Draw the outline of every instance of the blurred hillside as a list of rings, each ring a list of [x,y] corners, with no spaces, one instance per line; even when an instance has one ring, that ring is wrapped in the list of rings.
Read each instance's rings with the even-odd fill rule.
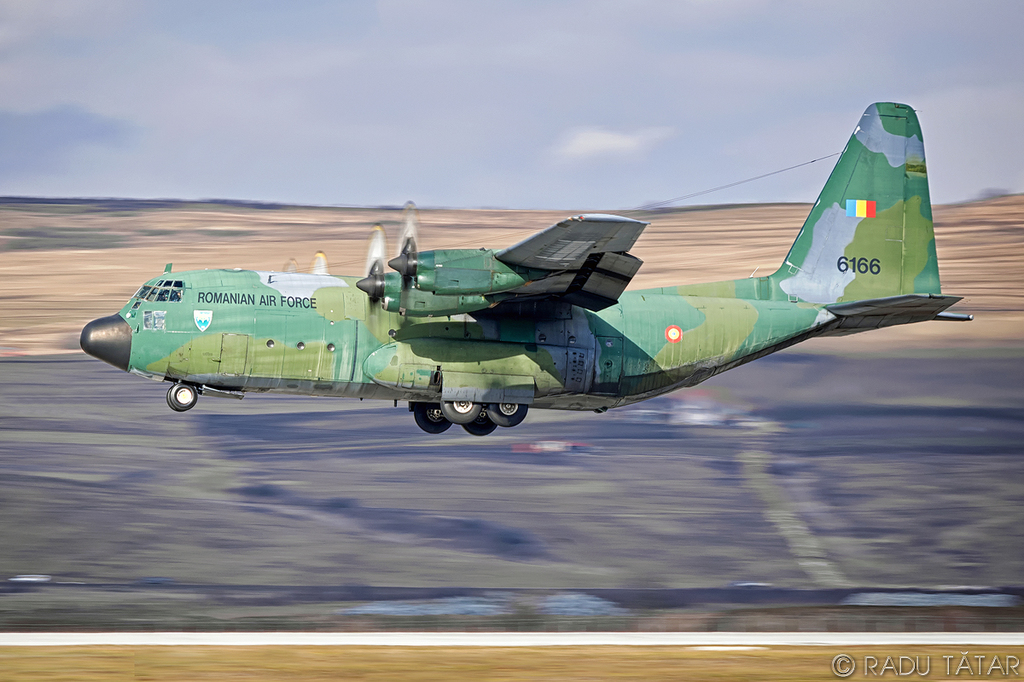
[[[290,257],[305,268],[318,248],[327,253],[333,274],[359,274],[364,269],[366,240],[373,223],[384,223],[392,240],[397,238],[400,209],[311,207],[239,202],[194,202],[139,200],[59,200],[0,198],[0,354],[42,354],[77,351],[79,330],[88,320],[115,312],[142,282],[160,273],[167,262],[173,262],[175,271],[209,268],[281,269]],[[862,335],[856,338],[815,340],[803,348],[842,352],[900,347],[1019,346],[1024,326],[1024,301],[1018,285],[1024,278],[1024,196],[1017,195],[934,208],[943,292],[967,297],[955,310],[977,314],[973,324],[925,324]],[[645,261],[632,288],[724,280],[773,271],[782,260],[810,208],[806,203],[693,207],[653,213],[626,212],[651,223],[632,252]],[[573,211],[536,211],[430,209],[420,211],[423,248],[505,247],[570,215]]]

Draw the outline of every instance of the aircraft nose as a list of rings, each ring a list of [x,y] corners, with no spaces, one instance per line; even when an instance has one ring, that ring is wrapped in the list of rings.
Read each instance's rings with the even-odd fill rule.
[[[86,353],[124,371],[128,371],[130,358],[132,330],[128,323],[119,315],[115,314],[110,316],[97,319],[89,323],[83,328],[80,339],[80,345]]]

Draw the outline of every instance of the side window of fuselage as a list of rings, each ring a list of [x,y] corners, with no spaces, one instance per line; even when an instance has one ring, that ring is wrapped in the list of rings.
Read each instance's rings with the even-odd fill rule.
[[[166,311],[144,311],[143,316],[143,329],[150,330],[156,330],[161,331],[165,330],[165,323]]]

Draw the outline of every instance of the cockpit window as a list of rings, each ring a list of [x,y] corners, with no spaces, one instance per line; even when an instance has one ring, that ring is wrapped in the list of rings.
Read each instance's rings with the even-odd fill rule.
[[[149,285],[141,287],[134,297],[141,300],[154,301],[164,301],[179,302],[183,300],[184,281],[161,280],[154,285]]]

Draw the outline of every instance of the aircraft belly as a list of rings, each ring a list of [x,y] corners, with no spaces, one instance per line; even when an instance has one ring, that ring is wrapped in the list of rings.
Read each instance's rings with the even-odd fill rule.
[[[517,402],[529,404],[541,397],[560,394],[585,392],[591,383],[593,371],[592,354],[587,348],[557,346],[527,343],[521,344],[488,341],[424,338],[417,338],[385,345],[377,349],[367,357],[363,365],[363,373],[378,385],[401,390],[411,399],[426,401],[449,400],[471,400],[477,402]]]

